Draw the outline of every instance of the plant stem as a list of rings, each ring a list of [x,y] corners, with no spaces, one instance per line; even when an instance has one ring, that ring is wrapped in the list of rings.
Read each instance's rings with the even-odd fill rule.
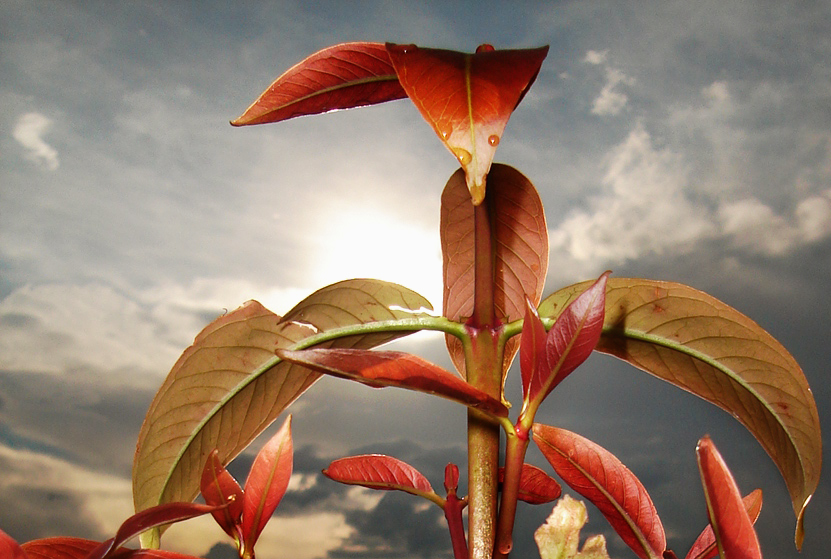
[[[489,204],[487,197],[483,203],[474,207],[475,260],[474,311],[467,323],[471,341],[466,348],[466,370],[468,383],[496,398],[501,398],[502,382],[502,346],[499,334],[501,323],[497,323],[494,300],[494,252]],[[497,475],[498,467],[500,428],[498,424],[474,410],[468,410],[468,466],[470,559],[491,559],[494,547],[498,482]]]
[[[516,512],[523,462],[529,442],[527,429],[518,428],[506,438],[505,475],[502,486],[502,492],[499,511],[494,553],[493,558],[498,559],[506,559],[512,548],[512,536]]]

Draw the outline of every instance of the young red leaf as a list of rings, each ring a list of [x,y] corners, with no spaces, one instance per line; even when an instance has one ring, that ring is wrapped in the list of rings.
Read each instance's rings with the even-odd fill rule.
[[[323,470],[323,474],[332,479],[341,483],[361,486],[378,490],[398,490],[427,498],[441,506],[442,499],[436,494],[428,480],[412,466],[398,459],[384,455],[361,455],[334,460],[327,469]]]
[[[529,392],[534,379],[539,375],[538,371],[541,363],[547,364],[547,359],[545,358],[546,330],[533,303],[526,296],[526,307],[520,343],[520,367],[524,402],[529,402],[531,398]]]
[[[0,529],[0,558],[7,559],[28,559],[27,555],[16,541],[3,531]]]
[[[242,529],[244,549],[251,550],[286,491],[293,468],[293,445],[291,435],[291,415],[289,415],[279,430],[262,448],[254,460],[244,487],[242,523]]]
[[[377,388],[392,386],[438,395],[458,402],[497,417],[507,417],[508,413],[507,407],[501,402],[440,367],[416,356],[400,352],[386,352],[355,349],[311,349],[300,351],[277,350],[277,355],[286,361],[301,365],[319,372],[356,381]]]
[[[218,457],[219,452],[215,449],[208,457],[203,470],[200,486],[203,497],[208,505],[228,505],[219,510],[212,512],[213,517],[222,529],[236,541],[238,537],[237,527],[240,523],[243,507],[243,492],[238,483],[223,466]]]
[[[541,469],[531,464],[524,463],[520,475],[520,484],[518,496],[519,500],[532,504],[543,504],[556,500],[563,493],[560,484]],[[500,466],[498,474],[500,483],[504,481],[504,468]]]
[[[590,287],[568,305],[556,320],[546,337],[544,351],[537,350],[537,357],[530,377],[526,378],[527,369],[522,374],[526,405],[537,406],[557,385],[589,356],[597,344],[602,331],[605,313],[605,297],[606,285],[609,272],[606,272]]]
[[[713,559],[718,556],[718,550],[712,526],[708,525],[695,541],[685,559]],[[754,524],[758,518],[762,507],[762,493],[761,489],[757,489],[752,492],[743,498],[743,503],[748,514],[751,520]]]
[[[595,443],[567,430],[534,423],[532,432],[534,441],[560,477],[573,489],[591,501],[601,512],[627,545],[642,559],[659,559],[666,548],[666,539],[664,530],[651,499],[640,481],[612,454]]]
[[[387,43],[387,49],[401,85],[423,116],[465,169],[467,185],[474,205],[479,205],[485,198],[485,178],[489,171],[494,154],[510,116],[534,80],[548,51],[548,47],[517,50],[495,50],[481,47],[473,54],[453,51]]]
[[[697,458],[706,500],[710,522],[720,554],[723,559],[762,559],[761,551],[757,535],[753,527],[753,523],[743,502],[735,481],[726,464],[710,438],[706,436],[700,440],[696,449]]]
[[[291,68],[275,80],[269,88],[238,118],[230,123],[236,126],[277,122],[300,116],[381,103],[407,97],[399,82],[384,44],[367,42],[354,42],[336,45],[317,52]]]
[[[151,528],[191,519],[217,510],[221,507],[191,503],[174,502],[155,506],[136,513],[124,521],[119,528],[114,537],[103,542],[88,555],[86,559],[103,559],[109,556],[126,542]]]
[[[512,167],[498,163],[493,165],[488,176],[488,195],[485,201],[491,220],[491,242],[494,252],[494,303],[496,316],[508,323],[520,319],[524,316],[526,296],[535,304],[540,301],[548,268],[549,243],[544,209],[538,192],[528,178]],[[463,322],[473,314],[474,287],[476,283],[474,260],[475,245],[473,232],[475,227],[474,208],[470,201],[462,170],[458,170],[448,181],[441,199],[441,220],[440,229],[443,260],[444,293],[443,302],[443,313],[448,319]],[[446,342],[453,364],[465,379],[463,347],[458,338],[447,334]],[[503,381],[519,346],[519,337],[513,336],[505,345],[503,363]]]
[[[70,537],[50,537],[27,542],[21,545],[28,559],[87,559],[90,553],[100,547],[101,543],[96,541]],[[152,549],[136,549],[120,548],[113,551],[110,556],[114,559],[200,559],[193,556],[166,550]],[[2,553],[2,546],[0,546],[0,558],[7,559],[8,556]],[[13,556],[8,559],[19,559]]]
[[[455,494],[458,488],[459,476],[459,470],[457,465],[450,463],[445,467],[445,474],[444,485],[446,492]]]

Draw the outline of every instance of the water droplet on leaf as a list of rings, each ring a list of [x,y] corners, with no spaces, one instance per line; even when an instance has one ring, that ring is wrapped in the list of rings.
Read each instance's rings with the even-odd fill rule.
[[[412,53],[418,51],[418,46],[414,44],[408,44],[406,45],[402,45],[400,46],[401,50],[404,54]]]
[[[462,148],[456,148],[452,150],[454,154],[462,165],[466,165],[471,162],[472,156],[470,152]]]
[[[500,139],[498,135],[490,135],[488,139],[488,143],[492,146],[496,146],[500,143]]]
[[[482,44],[477,47],[477,48],[475,52],[477,53],[486,52],[491,52],[495,50],[495,49],[492,45],[488,44]]]

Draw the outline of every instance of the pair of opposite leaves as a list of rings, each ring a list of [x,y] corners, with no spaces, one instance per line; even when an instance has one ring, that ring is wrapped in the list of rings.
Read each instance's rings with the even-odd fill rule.
[[[462,165],[473,204],[478,205],[484,200],[487,176],[495,152],[511,114],[532,84],[548,51],[548,46],[533,49],[495,50],[489,45],[481,45],[474,54],[388,43],[355,42],[336,45],[317,52],[285,72],[232,124],[236,126],[277,122],[300,116],[369,105],[409,97],[442,141]]]

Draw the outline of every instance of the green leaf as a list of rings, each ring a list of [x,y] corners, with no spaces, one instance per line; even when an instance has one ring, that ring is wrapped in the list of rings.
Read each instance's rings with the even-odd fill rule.
[[[536,306],[541,298],[548,266],[548,233],[542,203],[532,183],[516,169],[506,165],[494,164],[488,176],[488,195],[485,201],[492,217],[491,234],[495,255],[493,287],[495,307],[498,317],[507,323],[524,317],[526,295]],[[453,321],[463,322],[473,313],[474,289],[474,209],[467,192],[463,173],[460,169],[449,180],[442,195],[440,232],[443,258],[444,292],[444,316]],[[464,349],[458,339],[448,334],[446,339],[448,350],[456,368],[464,376]],[[519,338],[509,339],[504,350],[503,379],[519,346]]]
[[[803,372],[795,360],[782,345],[756,323],[736,310],[707,294],[681,284],[640,279],[609,278],[604,326],[597,350],[610,354],[719,406],[733,415],[757,438],[780,470],[790,493],[797,520],[795,541],[798,549],[804,536],[803,519],[805,507],[818,485],[822,458],[822,442],[817,407]],[[560,290],[549,297],[539,307],[540,316],[555,318],[569,302],[585,289],[589,281]]]
[[[420,311],[432,308],[423,297],[401,286],[377,280],[349,280],[331,285],[314,293],[281,318],[253,301],[218,319],[206,327],[176,363],[151,404],[140,432],[133,468],[133,494],[136,511],[170,501],[190,501],[198,494],[201,471],[209,454],[216,447],[221,464],[226,464],[245,448],[297,398],[319,378],[320,373],[282,361],[273,353],[279,348],[300,349],[311,346],[370,348],[423,328],[423,322],[433,318]],[[142,543],[157,545],[156,538],[144,534]]]

